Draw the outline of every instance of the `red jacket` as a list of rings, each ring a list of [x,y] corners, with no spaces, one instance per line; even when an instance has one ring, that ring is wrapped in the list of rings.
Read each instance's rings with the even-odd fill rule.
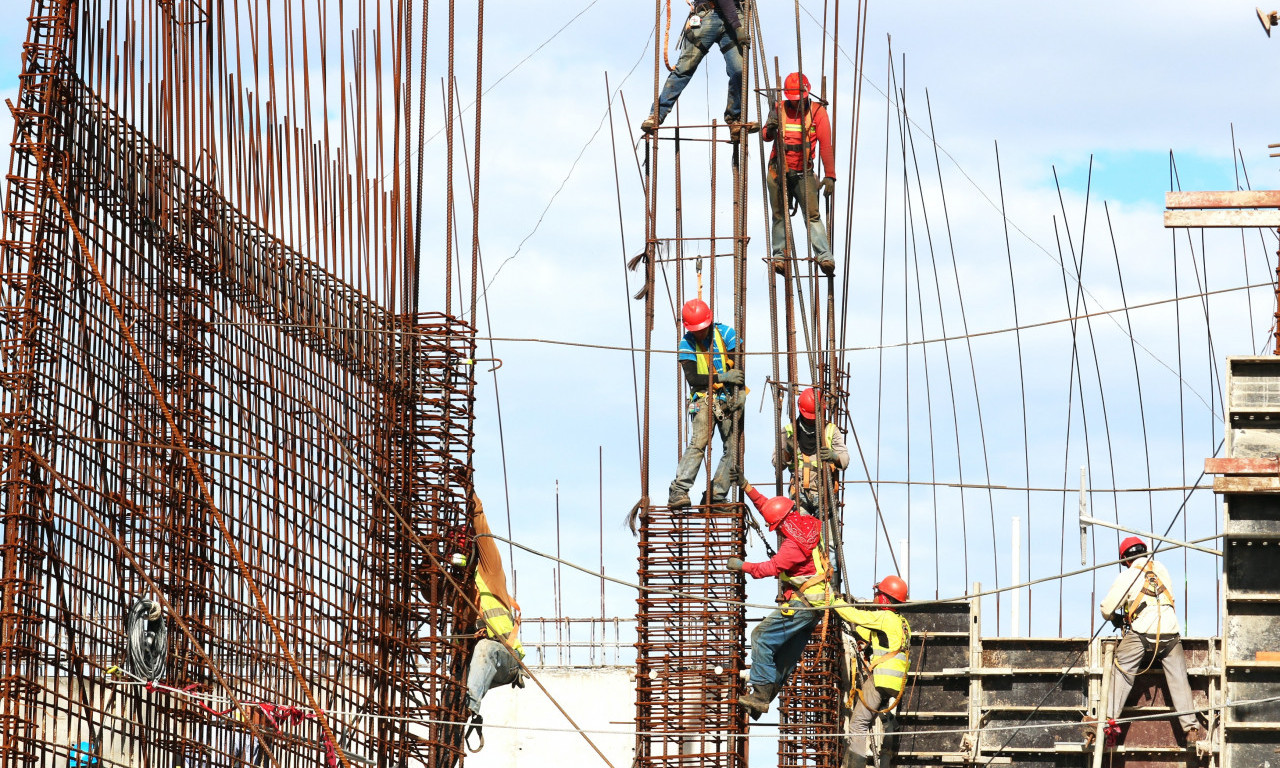
[[[798,107],[799,102],[783,101],[781,111],[774,110],[762,134],[764,140],[772,142],[777,138],[771,124],[777,117],[785,152],[785,162],[788,170],[801,171],[812,169],[815,150],[819,150],[825,177],[835,178],[834,153],[831,137],[829,118],[825,107],[813,101],[807,101],[809,117],[808,121]],[[807,125],[808,158],[804,157],[802,140],[805,132],[802,128]],[[776,143],[770,157],[770,170],[776,170]]]
[[[783,574],[802,582],[817,572],[811,552],[819,545],[821,533],[821,522],[815,518],[794,510],[784,520],[780,527],[783,537],[776,556],[761,562],[744,562],[742,570],[755,578],[768,578]],[[759,511],[767,498],[752,486],[747,495]],[[783,594],[786,599],[790,599],[794,591],[788,587]]]

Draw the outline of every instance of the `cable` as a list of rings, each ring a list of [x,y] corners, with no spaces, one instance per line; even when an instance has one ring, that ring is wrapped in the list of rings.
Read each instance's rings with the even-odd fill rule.
[[[167,623],[163,615],[161,605],[157,602],[144,598],[138,598],[128,610],[125,623],[128,658],[135,673],[140,677],[148,681],[156,681],[164,675],[168,647],[167,634]]]

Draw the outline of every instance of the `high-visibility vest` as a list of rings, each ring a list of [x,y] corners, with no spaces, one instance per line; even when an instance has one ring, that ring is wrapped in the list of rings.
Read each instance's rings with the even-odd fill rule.
[[[713,355],[710,348],[702,349],[696,340],[690,340],[695,350],[697,373],[704,376],[708,375],[710,367],[713,363],[718,375],[726,372],[727,360],[727,352],[724,340],[718,328],[713,325],[712,332],[712,346],[715,351]]]
[[[1171,592],[1165,586],[1154,569],[1154,561],[1149,558],[1142,568],[1143,587],[1139,595],[1126,609],[1126,618],[1130,624],[1140,611],[1148,606],[1157,610],[1165,606],[1173,607],[1175,602]]]
[[[908,652],[910,644],[911,629],[907,620],[895,612],[894,616],[899,619],[900,627],[889,621],[889,630],[872,629],[861,625],[855,626],[855,632],[859,638],[870,645],[872,649],[870,668],[873,674],[873,681],[876,686],[897,692],[901,692],[904,686],[909,666]]]
[[[785,107],[781,111],[780,117],[783,149],[786,154],[802,158],[807,144],[808,155],[803,167],[811,167],[815,156],[817,141],[817,129],[813,117],[819,105],[809,103],[803,113],[796,117],[791,117]]]
[[[793,460],[792,472],[793,480],[801,490],[807,491],[817,486],[819,474],[820,463],[816,454],[804,454],[799,451],[797,446],[796,454]],[[831,448],[836,432],[836,426],[831,423],[827,423],[824,430],[824,439],[820,447]],[[794,439],[794,425],[789,423],[784,428],[784,436],[789,443]],[[833,463],[827,463],[831,473],[838,471],[837,465]]]
[[[824,605],[831,600],[830,581],[830,565],[829,560],[825,553],[824,539],[820,538],[818,545],[809,553],[816,571],[802,582],[792,581],[796,592],[800,593],[811,605]]]
[[[502,640],[523,659],[525,654],[518,636],[518,622],[507,607],[495,596],[490,592],[482,576],[477,571],[475,579],[480,601],[481,617],[485,624],[486,632],[489,637]]]

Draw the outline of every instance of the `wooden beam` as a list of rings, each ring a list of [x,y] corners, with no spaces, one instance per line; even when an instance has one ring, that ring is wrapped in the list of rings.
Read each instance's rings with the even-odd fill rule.
[[[1206,458],[1203,471],[1207,474],[1240,475],[1273,475],[1280,476],[1280,461],[1274,458]]]
[[[1243,210],[1223,209],[1221,210],[1167,210],[1164,214],[1164,227],[1169,228],[1280,228],[1280,210]]]
[[[1230,493],[1280,493],[1280,477],[1272,476],[1223,476],[1214,479],[1214,491],[1219,494]]]
[[[1280,208],[1280,190],[1261,190],[1257,191],[1204,191],[1166,192],[1166,207],[1170,209],[1193,209],[1197,208],[1218,209],[1267,208]]]

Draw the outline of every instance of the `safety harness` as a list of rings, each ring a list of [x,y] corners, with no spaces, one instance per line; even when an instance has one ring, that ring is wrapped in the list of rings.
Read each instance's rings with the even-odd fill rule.
[[[817,486],[821,464],[817,454],[822,447],[831,448],[836,434],[836,425],[828,423],[823,431],[823,440],[815,445],[815,454],[804,454],[797,443],[792,470],[792,482],[794,487],[807,492]],[[832,492],[838,494],[839,484],[834,475],[840,469],[835,463],[827,462],[828,468],[832,478]],[[789,444],[793,440],[796,431],[794,425],[788,423],[784,428],[784,436]]]
[[[1158,609],[1164,606],[1175,607],[1175,602],[1172,594],[1163,583],[1154,569],[1154,561],[1149,558],[1142,568],[1143,587],[1141,591],[1141,597],[1133,601],[1132,605],[1126,610],[1126,622],[1131,625],[1134,619],[1149,605],[1154,604]]]

